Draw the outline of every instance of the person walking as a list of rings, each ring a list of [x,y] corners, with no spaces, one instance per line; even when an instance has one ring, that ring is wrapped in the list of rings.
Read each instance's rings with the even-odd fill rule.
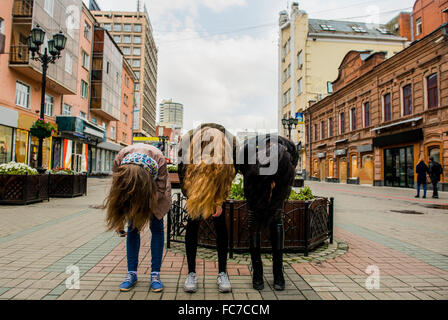
[[[442,174],[443,170],[441,166],[438,162],[434,161],[434,157],[430,157],[429,166],[429,173],[432,185],[433,185],[433,194],[432,198],[438,198],[438,190],[437,186],[439,181],[440,181],[440,177]]]
[[[423,198],[426,198],[427,186],[427,174],[429,173],[429,169],[425,162],[424,162],[423,158],[420,158],[419,162],[416,167],[417,179],[417,194],[414,198],[419,198],[420,192],[420,187],[422,184],[424,193]]]
[[[164,228],[163,219],[171,207],[171,187],[165,158],[160,150],[152,146],[144,144],[136,144],[124,148],[116,156],[113,163],[113,179],[111,188],[104,205],[107,211],[106,221],[108,230],[114,230],[126,239],[126,249],[128,273],[125,280],[120,286],[120,291],[129,291],[137,283],[137,269],[139,260],[140,240],[140,234],[149,223],[151,232],[151,291],[160,292],[164,288],[160,278],[160,273],[162,261],[164,242]],[[123,230],[125,222],[128,224],[127,233]]]

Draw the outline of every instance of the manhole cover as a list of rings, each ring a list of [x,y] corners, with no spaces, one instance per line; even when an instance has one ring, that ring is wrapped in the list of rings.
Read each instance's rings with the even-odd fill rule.
[[[448,205],[442,205],[434,204],[431,204],[427,205],[423,205],[428,208],[437,209],[448,210]]]
[[[424,213],[420,212],[419,212],[412,210],[389,210],[392,212],[406,214],[416,214],[420,215]]]

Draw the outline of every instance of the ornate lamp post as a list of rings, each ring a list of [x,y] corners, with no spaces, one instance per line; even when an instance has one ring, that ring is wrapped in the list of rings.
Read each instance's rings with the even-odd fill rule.
[[[44,120],[46,81],[46,76],[49,63],[54,64],[56,60],[62,56],[60,54],[63,49],[64,51],[67,38],[61,31],[53,36],[53,39],[49,40],[43,54],[40,51],[40,47],[44,42],[46,32],[37,25],[31,31],[30,35],[27,39],[28,50],[31,51],[32,55],[31,59],[40,62],[42,65],[42,91],[41,96],[40,119]],[[41,173],[45,173],[45,169],[42,166],[43,144],[43,138],[39,137],[37,170]]]
[[[291,139],[291,131],[293,127],[296,128],[298,123],[298,119],[294,118],[290,117],[292,118],[286,119],[287,118],[282,119],[282,122],[284,129],[288,129],[289,134],[288,138]]]

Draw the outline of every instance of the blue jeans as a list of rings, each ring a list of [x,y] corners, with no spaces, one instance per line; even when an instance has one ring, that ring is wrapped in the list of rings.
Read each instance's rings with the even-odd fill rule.
[[[160,272],[162,261],[164,242],[164,230],[163,217],[160,221],[156,218],[154,216],[150,223],[151,237],[151,272]],[[137,271],[138,265],[138,260],[140,245],[140,235],[137,229],[132,227],[132,223],[129,223],[127,234],[126,242],[127,254],[127,259],[128,271]]]
[[[424,195],[425,198],[426,196],[427,188],[427,184],[425,183],[421,183],[417,182],[417,196],[419,196],[420,192],[420,186],[423,185]]]

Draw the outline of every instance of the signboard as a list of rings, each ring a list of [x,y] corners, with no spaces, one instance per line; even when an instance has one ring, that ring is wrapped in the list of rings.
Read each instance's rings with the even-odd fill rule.
[[[159,142],[159,137],[133,137],[133,141],[136,142]]]
[[[298,124],[303,124],[304,122],[303,113],[301,113],[297,112],[295,116],[295,117],[298,121]]]
[[[347,153],[347,149],[337,149],[339,150],[335,150],[335,156],[345,156]]]
[[[67,169],[71,169],[72,159],[72,146],[73,141],[72,140],[64,139],[64,143],[63,160],[63,168]]]

